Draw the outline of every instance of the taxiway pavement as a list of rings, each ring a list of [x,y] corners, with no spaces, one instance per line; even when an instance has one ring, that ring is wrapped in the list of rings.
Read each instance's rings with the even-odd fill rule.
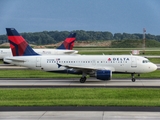
[[[160,118],[160,114],[157,112],[116,112],[112,111],[108,112],[104,111],[84,111],[86,112],[78,111],[69,111],[71,112],[63,111],[59,112],[55,111],[36,111],[34,112],[0,112],[0,120],[90,120],[125,120],[159,120]]]
[[[113,79],[109,81],[104,81],[98,80],[94,78],[92,79],[93,78],[86,79],[88,80],[84,83],[80,83],[78,78],[72,78],[68,79],[0,79],[0,87],[22,87],[20,88],[27,87],[61,87],[143,87],[160,88],[160,79],[137,79],[136,82],[133,82],[129,79]]]

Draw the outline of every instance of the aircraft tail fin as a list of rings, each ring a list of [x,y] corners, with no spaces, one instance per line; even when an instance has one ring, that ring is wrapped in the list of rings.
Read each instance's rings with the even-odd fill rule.
[[[22,36],[17,32],[15,28],[6,28],[6,30],[9,42],[10,42],[10,47],[12,51],[12,55],[15,56],[25,56],[36,55],[40,55],[38,54],[33,50]]]
[[[74,45],[74,43],[76,39],[76,33],[71,33],[64,41],[57,49],[63,49],[72,50]]]

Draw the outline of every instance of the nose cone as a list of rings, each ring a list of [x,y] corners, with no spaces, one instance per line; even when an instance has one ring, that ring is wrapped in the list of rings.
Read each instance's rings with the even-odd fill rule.
[[[150,68],[151,70],[152,71],[158,70],[157,69],[157,65],[156,64],[152,64]]]

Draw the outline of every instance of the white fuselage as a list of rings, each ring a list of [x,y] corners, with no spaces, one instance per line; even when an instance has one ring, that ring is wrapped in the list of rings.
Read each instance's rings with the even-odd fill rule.
[[[32,49],[37,53],[43,55],[53,55],[68,54],[75,54],[79,52],[75,50],[70,50],[56,49]],[[12,53],[10,48],[8,49],[0,49],[0,59],[3,59],[5,57],[12,56]]]
[[[33,69],[48,71],[53,72],[61,72],[66,70],[69,69],[81,71],[88,71],[89,74],[97,70],[110,70],[114,73],[138,73],[138,74],[142,73],[146,73],[154,71],[157,69],[157,66],[154,64],[148,61],[149,60],[143,57],[128,55],[53,55],[51,56],[27,56],[11,57],[7,57],[3,60],[6,62],[27,67]]]

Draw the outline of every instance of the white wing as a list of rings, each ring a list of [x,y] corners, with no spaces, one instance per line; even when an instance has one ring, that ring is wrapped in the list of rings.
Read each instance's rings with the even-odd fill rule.
[[[59,67],[63,66],[63,67],[76,69],[84,71],[83,70],[91,71],[89,70],[111,70],[112,72],[115,71],[114,67],[107,66],[105,67],[93,66],[95,67],[89,66],[78,66],[70,65],[66,65],[58,64]]]

